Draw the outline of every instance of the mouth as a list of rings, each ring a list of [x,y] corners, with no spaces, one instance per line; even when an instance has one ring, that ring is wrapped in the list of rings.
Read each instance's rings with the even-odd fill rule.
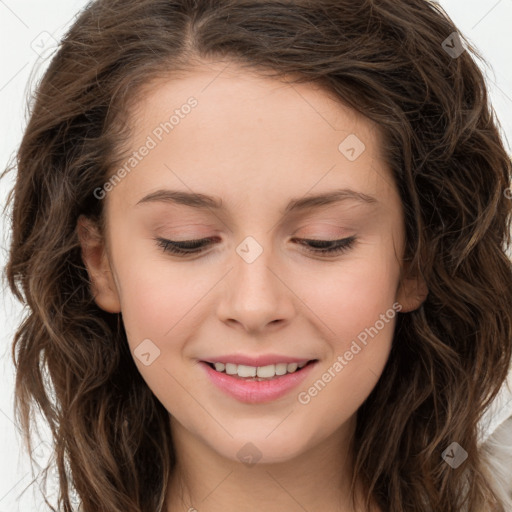
[[[286,371],[281,375],[278,375],[284,371],[284,363],[255,367],[235,364],[206,361],[200,361],[199,365],[205,373],[208,380],[212,384],[224,394],[240,402],[248,404],[260,404],[272,402],[281,398],[285,399],[291,395],[292,391],[304,382],[311,375],[320,360],[301,360],[291,363],[286,363]]]
[[[317,362],[317,359],[296,363],[280,363],[267,365],[258,367],[238,364],[217,362],[201,361],[217,373],[229,376],[237,380],[253,382],[274,381],[291,374],[297,374],[303,372],[305,368]]]

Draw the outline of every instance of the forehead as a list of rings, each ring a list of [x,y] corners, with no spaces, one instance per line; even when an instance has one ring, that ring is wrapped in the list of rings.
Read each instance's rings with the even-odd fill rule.
[[[273,78],[263,75],[268,72],[242,68],[233,63],[221,61],[205,63],[185,71],[181,71],[160,77],[143,85],[131,107],[131,120],[136,136],[148,131],[151,123],[158,119],[168,120],[174,111],[179,110],[191,96],[197,99],[198,107],[193,109],[196,117],[200,117],[205,125],[213,116],[221,128],[223,117],[232,122],[232,127],[243,126],[255,129],[254,122],[262,124],[269,130],[273,127],[287,125],[288,131],[292,128],[289,123],[299,118],[304,121],[302,132],[318,131],[320,125],[335,132],[343,132],[350,129],[364,137],[367,131],[371,136],[380,140],[381,134],[378,125],[346,104],[329,89],[313,82],[292,83],[293,75],[287,75],[280,78]],[[295,126],[295,130],[299,132],[300,126]],[[220,112],[223,116],[218,118]]]
[[[150,193],[165,187],[197,192],[206,190],[219,197],[228,197],[231,190],[237,195],[231,199],[243,205],[243,197],[256,201],[258,196],[267,201],[281,198],[284,192],[291,197],[343,186],[356,189],[364,185],[368,194],[380,188],[380,195],[385,192],[381,180],[393,187],[389,171],[381,157],[382,135],[378,126],[334,97],[332,93],[313,83],[291,83],[241,69],[232,63],[221,62],[201,66],[186,72],[159,79],[147,85],[132,106],[128,121],[132,131],[129,150],[137,152],[145,146],[151,147],[116,188],[114,196],[123,190],[123,196],[132,206],[139,201],[143,192]]]

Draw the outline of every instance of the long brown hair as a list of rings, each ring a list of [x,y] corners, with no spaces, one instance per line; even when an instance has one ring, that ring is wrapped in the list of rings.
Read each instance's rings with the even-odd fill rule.
[[[430,293],[419,309],[398,316],[391,354],[380,380],[357,413],[354,478],[365,485],[368,506],[373,499],[386,511],[504,511],[483,471],[478,436],[478,420],[505,380],[512,354],[512,264],[507,254],[511,241],[511,161],[500,138],[499,125],[489,101],[485,81],[473,57],[482,59],[439,5],[423,0],[97,0],[87,5],[66,34],[36,90],[29,121],[16,157],[17,179],[8,204],[12,205],[12,242],[6,273],[12,291],[27,307],[27,314],[16,333],[12,349],[16,373],[15,406],[30,450],[30,412],[37,404],[51,427],[60,482],[59,510],[71,512],[70,491],[75,488],[86,512],[162,512],[167,484],[175,463],[167,411],[148,388],[133,362],[121,321],[98,308],[93,299],[76,232],[77,218],[82,214],[101,222],[103,202],[94,194],[124,159],[123,144],[129,137],[126,120],[130,109],[153,78],[168,78],[210,59],[226,59],[253,71],[298,82],[315,82],[381,127],[385,140],[383,154],[393,172],[405,211],[406,239],[405,262],[424,277]],[[441,455],[455,441],[469,454],[463,465],[454,470]]]

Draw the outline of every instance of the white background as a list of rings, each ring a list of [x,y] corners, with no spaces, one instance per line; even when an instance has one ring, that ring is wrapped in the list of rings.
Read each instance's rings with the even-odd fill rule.
[[[13,156],[26,123],[26,102],[30,89],[44,71],[47,62],[37,54],[37,43],[42,39],[48,41],[50,35],[59,40],[77,13],[87,2],[79,0],[0,0],[0,44],[2,57],[0,71],[0,173]],[[483,69],[487,79],[492,102],[502,125],[507,147],[510,152],[512,141],[512,32],[510,28],[512,20],[512,0],[445,0],[440,2],[460,30],[480,52],[491,66]],[[13,374],[10,352],[13,333],[21,314],[21,308],[13,299],[2,281],[0,308],[0,492],[0,512],[46,510],[35,485],[22,494],[32,479],[26,455],[20,449],[20,436],[13,423]],[[8,244],[7,219],[2,217],[0,224],[0,267],[5,266]],[[12,185],[12,178],[0,180],[0,207],[4,206],[7,192]],[[45,450],[39,449],[38,453],[44,455]]]

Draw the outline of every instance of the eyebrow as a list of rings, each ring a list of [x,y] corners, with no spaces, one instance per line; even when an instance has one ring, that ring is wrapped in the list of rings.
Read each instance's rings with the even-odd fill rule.
[[[364,204],[375,204],[379,201],[374,197],[367,194],[349,189],[338,189],[326,193],[291,199],[284,210],[283,214],[289,214],[295,212],[316,208],[347,200],[355,200]],[[160,189],[145,196],[137,202],[137,205],[146,203],[161,202],[183,205],[199,209],[209,209],[220,210],[224,209],[220,198],[199,193],[164,189]]]

